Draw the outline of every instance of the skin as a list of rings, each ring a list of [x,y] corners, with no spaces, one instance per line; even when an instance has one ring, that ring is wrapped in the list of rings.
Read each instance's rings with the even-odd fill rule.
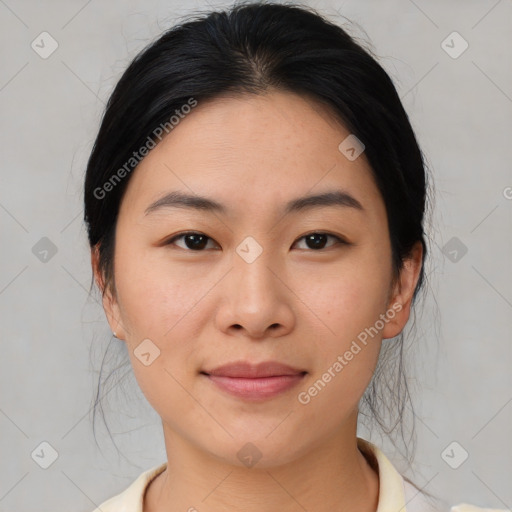
[[[169,467],[149,485],[144,500],[144,512],[201,511],[275,511],[377,510],[379,478],[356,445],[358,404],[375,370],[382,340],[399,335],[409,318],[412,295],[418,279],[422,261],[421,244],[417,244],[396,282],[392,280],[391,251],[385,206],[364,154],[351,162],[337,148],[349,132],[321,105],[308,98],[289,93],[272,91],[264,95],[227,96],[200,104],[140,162],[129,183],[120,208],[116,233],[115,290],[105,289],[103,304],[110,327],[127,345],[136,379],[148,401],[161,416]],[[273,359],[308,371],[299,386],[257,404],[227,394],[198,372],[236,360],[264,361]],[[298,402],[297,395],[315,383],[360,334],[395,304],[403,307],[306,406]],[[342,188],[360,201],[366,211],[330,206],[282,216],[283,204],[299,196]],[[172,190],[208,196],[228,207],[228,215],[167,207],[144,216],[147,205]],[[173,235],[193,230],[208,235],[208,246],[196,252],[182,237],[170,245],[164,245]],[[161,354],[147,367],[133,354],[137,346],[148,337],[160,350]],[[238,255],[235,248],[250,235],[264,250],[251,264]],[[238,460],[237,452],[250,441],[263,455],[251,469]],[[334,234],[351,242],[348,246],[326,237],[324,249],[316,249],[302,237],[313,232]],[[98,287],[105,285],[98,269],[97,251],[93,249],[91,259]]]

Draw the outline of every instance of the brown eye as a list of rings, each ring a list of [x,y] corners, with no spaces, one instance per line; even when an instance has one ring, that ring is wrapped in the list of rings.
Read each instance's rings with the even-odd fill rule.
[[[308,248],[315,250],[321,250],[326,248],[327,239],[334,239],[337,243],[346,244],[348,243],[342,239],[338,236],[327,233],[321,232],[313,232],[300,238],[299,240],[304,240]],[[334,243],[330,246],[335,245]]]
[[[194,251],[199,251],[203,250],[207,246],[208,240],[213,240],[206,235],[202,233],[196,232],[186,232],[175,236],[168,240],[165,245],[172,245],[175,241],[179,239],[183,239],[185,247],[179,246],[180,248],[187,249]]]

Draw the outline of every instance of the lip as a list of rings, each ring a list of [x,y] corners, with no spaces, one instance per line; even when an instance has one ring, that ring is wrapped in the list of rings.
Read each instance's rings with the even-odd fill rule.
[[[301,382],[307,372],[275,361],[267,361],[255,365],[242,361],[229,363],[207,371],[201,371],[201,374],[222,390],[237,397],[253,401],[260,401],[274,397],[292,388]]]
[[[225,364],[210,370],[205,370],[201,373],[206,373],[212,375],[225,377],[253,379],[257,378],[281,376],[291,376],[304,373],[304,370],[298,369],[291,366],[274,361],[265,361],[255,365],[245,361],[237,361]]]

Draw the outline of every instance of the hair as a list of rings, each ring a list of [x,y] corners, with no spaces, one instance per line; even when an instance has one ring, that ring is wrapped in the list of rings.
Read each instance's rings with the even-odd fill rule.
[[[410,122],[391,79],[372,54],[339,26],[327,20],[309,7],[262,2],[235,5],[226,10],[196,15],[168,29],[136,56],[121,76],[108,101],[86,169],[84,192],[84,215],[90,247],[98,249],[99,269],[104,279],[103,295],[108,288],[115,297],[114,260],[116,222],[123,194],[138,162],[131,158],[134,152],[150,141],[157,144],[156,128],[167,124],[170,116],[193,98],[199,103],[225,95],[254,94],[282,91],[306,96],[328,107],[329,112],[363,143],[372,174],[386,207],[392,254],[393,279],[397,278],[414,245],[419,241],[423,248],[423,264],[428,253],[423,224],[427,205],[427,167]],[[407,407],[414,413],[403,362],[404,342],[403,333],[384,344],[375,373],[362,399],[361,415],[370,417],[392,441],[391,434],[398,429],[405,443],[403,418]],[[425,280],[424,264],[411,300],[414,305]],[[124,178],[116,181],[106,194],[97,192],[116,175]],[[95,407],[101,404],[99,383]],[[128,163],[128,172],[119,173]]]

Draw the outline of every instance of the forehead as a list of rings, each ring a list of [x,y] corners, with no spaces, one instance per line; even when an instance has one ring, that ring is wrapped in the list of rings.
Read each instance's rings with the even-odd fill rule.
[[[366,209],[375,210],[375,214],[382,215],[383,203],[373,179],[370,167],[363,152],[357,159],[349,160],[338,147],[351,133],[336,120],[325,106],[309,98],[290,93],[273,92],[265,95],[239,95],[234,97],[224,96],[197,105],[141,162],[131,177],[122,207],[137,211],[140,216],[149,205],[167,192],[178,190],[190,194],[212,197],[239,213],[275,207],[299,196],[340,188],[356,197]]]

